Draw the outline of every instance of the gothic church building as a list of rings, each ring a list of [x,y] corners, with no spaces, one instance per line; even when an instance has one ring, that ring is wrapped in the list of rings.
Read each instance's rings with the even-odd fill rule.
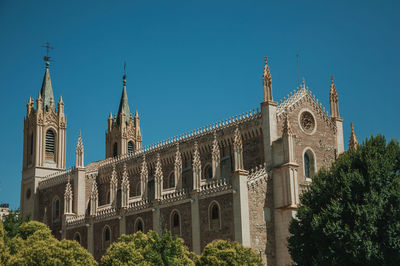
[[[76,166],[66,170],[66,139],[67,121],[64,112],[64,103],[61,97],[56,105],[47,61],[41,89],[35,103],[33,99],[29,98],[24,124],[23,165],[21,185],[21,208],[22,214],[47,224],[57,238],[75,239],[99,260],[108,246],[121,235],[153,230],[161,234],[165,228],[182,238],[191,251],[200,254],[207,244],[217,239],[231,239],[251,248],[260,255],[266,265],[286,265],[291,262],[287,247],[288,227],[290,220],[295,216],[301,191],[309,185],[315,172],[322,167],[328,167],[344,150],[342,119],[339,114],[337,91],[332,77],[330,89],[330,115],[322,106],[304,83],[279,103],[273,100],[271,74],[266,59],[263,74],[264,99],[258,108],[146,147],[142,147],[142,134],[138,113],[132,114],[129,109],[125,76],[123,80],[122,94],[117,115],[109,115],[105,143],[106,159],[84,164],[84,147],[80,133],[76,149]]]

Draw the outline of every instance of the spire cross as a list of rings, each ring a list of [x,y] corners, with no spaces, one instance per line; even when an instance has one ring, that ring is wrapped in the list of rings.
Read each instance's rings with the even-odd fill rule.
[[[49,51],[50,49],[54,49],[54,47],[51,47],[49,43],[50,42],[45,42],[47,43],[43,46],[41,47],[46,48],[46,56],[44,56],[44,61],[48,62],[49,60],[50,62]]]
[[[124,73],[123,78],[125,81],[126,77],[126,62],[124,62]]]

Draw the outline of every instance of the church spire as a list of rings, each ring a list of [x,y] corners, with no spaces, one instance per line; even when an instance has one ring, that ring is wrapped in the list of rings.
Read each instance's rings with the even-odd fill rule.
[[[357,149],[358,143],[356,136],[354,131],[353,122],[351,122],[351,133],[350,138],[349,149],[353,150]]]
[[[124,64],[123,86],[123,90],[122,93],[119,107],[118,112],[118,116],[117,120],[118,124],[120,124],[122,115],[125,115],[125,120],[128,125],[130,123],[131,115],[129,108],[128,98],[126,90],[126,74],[125,72],[126,64]]]
[[[54,98],[52,86],[51,79],[49,71],[49,66],[50,64],[47,57],[45,57],[46,63],[46,67],[44,76],[41,89],[40,92],[43,102],[43,109],[47,111],[51,108],[54,109]]]
[[[333,76],[331,76],[330,95],[330,102],[331,118],[334,119],[340,119],[338,103],[338,95],[334,81]]]
[[[266,55],[265,57],[265,63],[263,75],[263,79],[264,95],[264,102],[273,103],[272,90],[272,79],[268,64]]]

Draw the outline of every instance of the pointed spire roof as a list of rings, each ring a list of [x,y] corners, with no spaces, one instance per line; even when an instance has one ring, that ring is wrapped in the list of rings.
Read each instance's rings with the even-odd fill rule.
[[[130,123],[131,115],[129,107],[128,98],[126,90],[126,75],[123,75],[123,89],[122,93],[119,107],[118,112],[118,117],[117,122],[120,123],[120,116],[123,114],[125,114],[126,123],[128,124]]]
[[[358,140],[357,139],[354,131],[353,122],[351,122],[351,133],[350,138],[349,149],[357,149],[358,144]]]
[[[47,60],[46,65],[46,67],[44,76],[41,89],[40,92],[40,94],[43,100],[43,109],[46,110],[50,109],[50,107],[53,107],[54,109],[54,98],[50,75],[49,70],[49,63]]]

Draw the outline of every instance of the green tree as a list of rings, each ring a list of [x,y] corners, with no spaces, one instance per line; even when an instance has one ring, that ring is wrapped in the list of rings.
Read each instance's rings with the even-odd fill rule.
[[[150,231],[146,234],[140,232],[130,235],[123,235],[107,249],[106,253],[101,260],[101,265],[194,265],[195,255],[189,251],[187,247],[183,245],[183,241],[181,238],[173,237],[169,231],[165,231],[161,238],[155,231]]]
[[[11,239],[17,235],[19,226],[23,223],[28,221],[31,219],[28,217],[24,217],[20,214],[19,210],[14,210],[16,211],[10,211],[4,222],[5,238],[6,243],[9,239]]]
[[[298,209],[297,218],[292,220],[289,230],[292,235],[288,239],[290,253],[294,262],[299,265],[397,265],[400,261],[400,151],[399,142],[392,140],[388,144],[383,136],[378,135],[367,140],[355,150],[350,150],[341,155],[337,161],[328,169],[324,169],[318,172],[308,190],[302,194],[301,200],[302,204]]]
[[[45,225],[39,222],[31,221],[22,224],[18,229],[18,235],[9,241],[11,255],[9,260],[8,265],[97,265],[97,263],[89,253],[75,241],[65,240],[59,241],[53,237],[49,228]]]
[[[207,265],[263,265],[261,257],[254,252],[251,248],[247,248],[240,244],[239,243],[227,240],[218,240],[208,244],[205,248],[199,259],[196,264],[200,266]]]
[[[4,237],[5,239],[5,234],[3,226],[3,223],[0,219],[0,265],[7,265],[8,263],[9,256],[9,252],[7,247],[5,244]]]

